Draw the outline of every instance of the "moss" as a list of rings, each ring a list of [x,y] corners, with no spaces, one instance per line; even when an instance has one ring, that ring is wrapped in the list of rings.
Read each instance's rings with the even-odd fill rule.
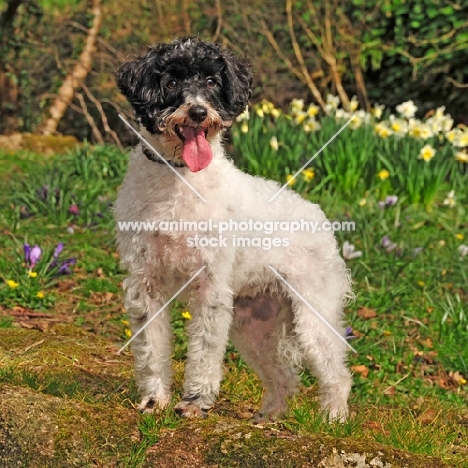
[[[174,433],[163,434],[160,442],[148,452],[146,466],[185,466],[204,467],[208,466],[231,467],[298,467],[329,468],[366,467],[381,466],[387,468],[441,468],[448,466],[436,458],[411,454],[372,442],[361,440],[335,438],[323,435],[301,436],[285,430],[280,430],[275,426],[258,427],[245,422],[223,418],[198,422],[189,422]]]

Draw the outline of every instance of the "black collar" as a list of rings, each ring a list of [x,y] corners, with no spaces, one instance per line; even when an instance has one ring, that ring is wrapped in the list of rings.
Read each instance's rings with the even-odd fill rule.
[[[149,148],[143,145],[142,150],[144,154],[147,158],[148,160],[161,164],[165,164],[164,161]],[[166,160],[167,163],[171,166],[175,168],[181,168],[186,167],[186,164],[182,163],[178,163],[172,160]]]

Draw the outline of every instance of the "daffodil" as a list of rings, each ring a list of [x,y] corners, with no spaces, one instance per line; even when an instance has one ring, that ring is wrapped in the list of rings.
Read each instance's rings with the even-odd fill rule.
[[[298,113],[303,111],[304,105],[304,100],[302,99],[293,99],[291,102],[291,111],[292,115],[296,115]]]
[[[316,132],[320,130],[321,128],[321,123],[312,118],[310,118],[303,126],[304,131],[307,133],[312,132]]]
[[[377,119],[380,119],[383,113],[383,111],[385,107],[384,105],[375,104],[371,111],[372,115]]]
[[[287,175],[286,180],[287,180],[287,184],[291,186],[294,185],[295,181],[295,177],[294,179],[293,175]]]
[[[300,125],[301,124],[304,122],[307,117],[307,113],[302,111],[299,111],[295,116],[294,120],[296,124]]]
[[[236,116],[236,121],[239,122],[240,122],[244,121],[249,120],[250,116],[248,105],[243,112],[237,117]]]
[[[418,108],[417,108],[412,100],[403,103],[397,106],[396,107],[397,112],[404,117],[409,119],[410,118],[414,117]]]
[[[420,159],[424,160],[425,162],[429,162],[435,155],[436,154],[436,150],[430,145],[425,145],[420,151],[418,157]]]
[[[18,283],[13,280],[7,280],[6,282],[8,286],[12,289],[14,289],[18,287],[19,285],[19,283]]]
[[[377,175],[381,180],[385,180],[389,178],[390,176],[389,170],[383,169]]]
[[[464,129],[466,130],[462,132],[458,132],[453,142],[453,145],[457,147],[468,147],[468,130]]]
[[[43,299],[45,295],[44,294],[42,291],[39,291],[36,295],[37,298],[42,299]]]
[[[276,108],[273,108],[270,113],[275,119],[279,117],[281,114],[281,110]]]
[[[304,179],[306,182],[310,182],[313,178],[315,176],[315,172],[311,169],[306,169],[302,171],[302,176],[303,174]]]
[[[242,133],[248,133],[249,129],[247,121],[243,121],[241,125],[241,128],[240,129]]]
[[[456,205],[455,196],[455,192],[456,191],[452,190],[447,194],[447,196],[444,201],[444,205],[448,205],[449,207],[453,207]]]
[[[361,207],[362,207],[366,205],[367,204],[367,200],[366,198],[362,198],[361,200],[360,198],[359,205]]]
[[[265,113],[264,112],[262,108],[261,107],[257,107],[255,110],[255,114],[256,113],[258,117],[263,118],[264,118]]]
[[[338,107],[340,103],[340,98],[331,94],[328,94],[326,98],[326,101],[329,106],[331,106],[332,109],[336,110]]]
[[[350,112],[352,112],[356,111],[359,105],[359,102],[357,96],[353,96],[349,104],[349,108]]]
[[[381,123],[377,123],[374,128],[374,132],[380,137],[382,138],[386,138],[391,135],[393,134],[393,130],[388,127],[385,124]]]
[[[183,313],[181,314],[184,319],[191,320],[191,315],[189,311],[183,311],[185,312],[181,312]]]
[[[309,117],[315,117],[319,112],[320,108],[316,105],[314,104],[310,104],[306,112]]]
[[[272,136],[274,137],[271,137],[270,142],[269,141],[271,147],[274,151],[278,151],[279,147],[279,144],[276,136]]]
[[[434,134],[434,133],[428,125],[415,121],[410,127],[408,134],[410,136],[417,139],[422,139],[424,140],[430,138],[435,135]]]
[[[467,163],[468,163],[468,153],[461,151],[455,153],[455,158],[458,162]]]
[[[37,276],[37,272],[29,271],[28,274],[28,276],[32,278],[36,278]]]

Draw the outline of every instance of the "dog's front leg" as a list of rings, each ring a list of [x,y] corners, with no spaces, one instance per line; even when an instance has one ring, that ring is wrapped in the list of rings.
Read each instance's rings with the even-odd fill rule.
[[[137,275],[127,278],[124,282],[126,310],[129,316],[133,335],[140,331],[131,344],[135,362],[135,376],[141,399],[138,409],[146,413],[151,413],[157,408],[163,408],[168,405],[171,399],[171,388],[173,380],[173,375],[171,357],[173,348],[172,344],[173,338],[169,310],[164,310],[158,314],[164,302],[164,298],[158,292],[155,284],[151,284],[151,279]],[[157,314],[156,319],[150,320]]]
[[[218,395],[222,373],[223,360],[228,340],[229,331],[233,316],[232,295],[227,283],[220,278],[214,278],[210,272],[206,272],[205,277],[192,293],[190,304],[192,319],[188,325],[188,351],[185,371],[184,390],[182,401],[177,404],[175,409],[178,414],[189,418],[206,416],[206,411],[212,407]]]

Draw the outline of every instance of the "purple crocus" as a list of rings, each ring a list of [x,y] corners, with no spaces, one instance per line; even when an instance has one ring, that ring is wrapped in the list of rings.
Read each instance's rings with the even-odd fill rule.
[[[64,246],[64,243],[61,243],[61,242],[57,244],[57,246],[54,251],[53,256],[54,259],[57,259],[59,255],[63,250]]]
[[[384,201],[379,201],[378,204],[381,209],[383,209],[386,207],[390,207],[395,206],[398,201],[398,196],[396,195],[389,195],[388,197],[387,195]]]
[[[387,235],[383,237],[381,241],[381,245],[384,247],[387,252],[390,252],[394,250],[397,246],[397,244],[391,241],[389,237]]]
[[[24,247],[24,255],[25,263],[28,267],[29,266],[30,260],[30,256],[31,248],[29,244],[27,243],[25,243],[23,247]]]
[[[40,248],[37,244],[29,250],[28,262],[27,263],[30,268],[34,268],[37,263],[40,259],[42,254],[42,252]],[[26,251],[27,249],[25,247],[25,254],[26,256]],[[29,245],[28,248],[29,249]]]
[[[76,263],[76,259],[72,258],[71,258],[62,262],[59,267],[58,271],[58,275],[65,275],[70,274],[72,273],[71,269],[71,265],[77,264]]]
[[[348,340],[349,340],[357,338],[354,334],[353,336],[353,328],[351,327],[347,327],[345,331],[345,339]]]

